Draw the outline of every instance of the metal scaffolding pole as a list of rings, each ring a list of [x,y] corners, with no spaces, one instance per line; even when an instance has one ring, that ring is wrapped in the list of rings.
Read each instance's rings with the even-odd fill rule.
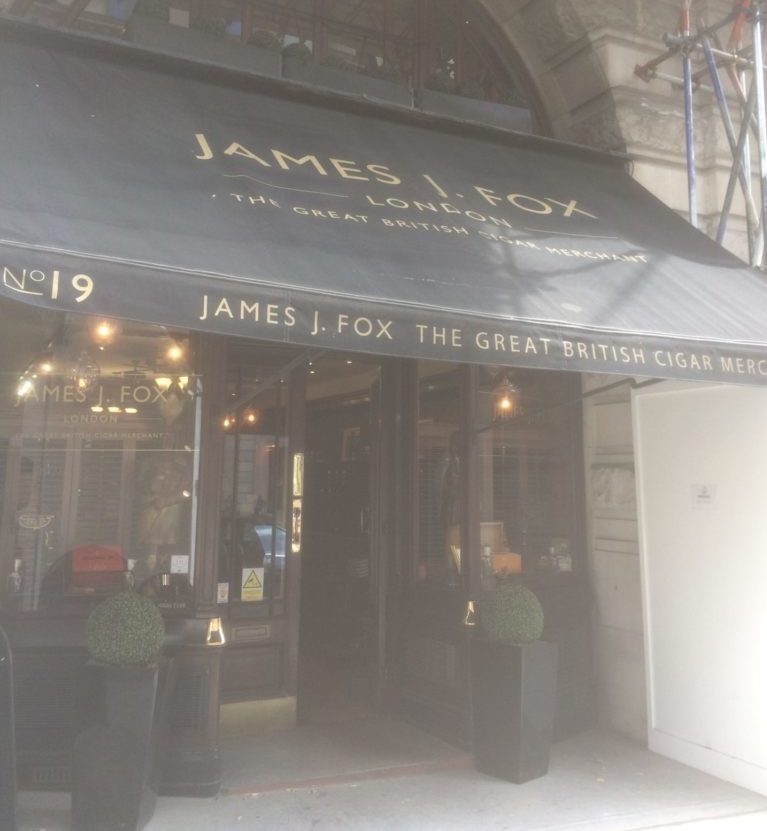
[[[758,223],[758,212],[753,200],[750,182],[750,172],[745,169],[745,160],[743,152],[745,145],[741,145],[735,135],[735,130],[722,83],[715,60],[714,53],[707,37],[703,37],[702,43],[717,102],[734,162],[732,169],[736,174],[740,182],[745,201],[749,228]],[[718,243],[722,244],[729,210],[722,210],[716,238]],[[744,119],[744,123],[748,124],[748,119]],[[749,135],[746,129],[745,136]]]
[[[692,0],[685,0],[682,16],[681,35],[686,41],[682,51],[682,56],[684,87],[685,127],[688,186],[688,209],[689,221],[695,228],[698,224],[697,203],[697,183],[695,153],[695,132],[692,69],[692,53],[689,44],[691,31],[690,12]]]
[[[710,26],[695,17],[696,0],[682,0],[678,31],[664,37],[665,51],[634,70],[644,81],[665,80],[683,93],[688,190],[688,216],[693,225],[699,225],[698,194],[698,172],[696,162],[696,141],[700,118],[696,112],[696,96],[703,94],[713,96],[731,154],[732,164],[727,188],[722,201],[715,234],[717,242],[723,243],[732,214],[736,189],[739,184],[744,203],[749,259],[752,265],[763,267],[767,248],[767,133],[767,105],[765,88],[764,29],[766,0],[735,0],[731,12]],[[681,61],[681,77],[662,70],[662,66],[670,60]],[[759,199],[755,198],[753,186],[758,178],[760,184]],[[727,27],[731,27],[729,37],[719,36]]]
[[[758,127],[758,152],[761,195],[762,239],[767,243],[767,224],[763,221],[767,214],[765,207],[767,203],[767,121],[765,109],[764,65],[763,58],[763,15],[764,11],[761,3],[757,3],[753,20],[754,80],[756,95],[756,103]]]

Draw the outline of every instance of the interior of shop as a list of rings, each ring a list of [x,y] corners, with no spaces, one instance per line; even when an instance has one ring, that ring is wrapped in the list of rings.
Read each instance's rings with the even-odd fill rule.
[[[298,698],[300,722],[364,716],[373,707],[376,654],[376,576],[372,571],[371,501],[377,436],[373,416],[372,403],[378,378],[378,362],[363,356],[321,357],[307,369],[306,498],[304,515]]]
[[[534,587],[546,609],[547,637],[560,643],[559,734],[566,735],[589,724],[593,716],[589,604],[583,554],[579,401],[576,376],[528,370],[479,368],[470,387],[467,367],[445,362],[385,360],[357,353],[321,352],[235,339],[224,340],[212,369],[200,371],[200,341],[181,331],[123,321],[25,311],[4,336],[14,341],[13,358],[3,376],[2,439],[2,611],[13,619],[83,619],[98,600],[120,588],[133,587],[155,598],[169,619],[211,609],[222,618],[226,642],[214,706],[293,701],[290,723],[328,725],[387,711],[466,748],[471,740],[466,716],[470,674],[467,662],[467,475],[474,482],[480,589],[490,591],[497,579],[522,579]],[[78,664],[62,652],[55,655],[61,683],[40,686],[41,706],[56,706],[74,732],[77,716],[60,692],[73,686]],[[473,396],[473,456],[467,456],[467,396]],[[212,568],[213,605],[202,606],[205,568]],[[218,469],[200,470],[205,441]],[[201,532],[200,514],[212,512],[212,532]],[[206,475],[213,486],[200,496]],[[189,702],[198,694],[189,682]]]

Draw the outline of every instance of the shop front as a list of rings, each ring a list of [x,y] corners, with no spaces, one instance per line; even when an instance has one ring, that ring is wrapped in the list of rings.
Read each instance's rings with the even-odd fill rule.
[[[129,586],[154,598],[166,617],[169,649],[181,667],[171,709],[169,792],[209,792],[218,786],[218,723],[245,734],[265,724],[326,717],[335,709],[383,707],[469,746],[471,609],[503,571],[522,575],[544,602],[548,636],[560,645],[557,730],[563,735],[589,724],[593,714],[589,587],[585,564],[580,372],[762,385],[767,377],[764,282],[633,184],[621,160],[527,136],[424,117],[150,55],[133,48],[42,32],[3,23],[3,195],[0,201],[2,290],[0,450],[0,611],[17,653],[20,767],[26,785],[66,785],[71,744],[79,726],[84,617],[103,596]]]

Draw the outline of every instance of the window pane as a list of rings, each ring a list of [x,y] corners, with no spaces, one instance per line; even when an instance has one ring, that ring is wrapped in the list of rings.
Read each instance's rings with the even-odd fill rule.
[[[283,46],[296,42],[304,42],[311,46],[314,33],[313,6],[315,0],[258,0],[253,7],[254,29],[268,31],[280,38]]]
[[[88,596],[97,596],[132,585],[155,597],[164,596],[169,586],[188,596],[193,566],[194,481],[197,467],[195,431],[201,382],[190,370],[189,342],[184,332],[171,334],[157,327],[30,311],[5,302],[1,310],[12,333],[0,360],[0,436],[3,503],[0,518],[0,592],[3,604],[22,611],[62,608]]]
[[[234,344],[230,350],[228,392],[232,406],[222,425],[225,446],[220,535],[220,579],[229,582],[229,599],[251,604],[265,604],[284,598],[287,545],[287,444],[285,423],[284,384],[273,377],[276,370],[294,357],[285,350],[264,348],[255,349],[248,345]]]
[[[418,475],[418,491],[419,543],[417,569],[417,579],[458,585],[461,570],[460,529],[462,460],[460,456],[461,392],[461,372],[450,365],[421,362],[419,368]]]
[[[327,4],[327,14],[330,19],[353,26],[382,30],[384,23],[384,10],[385,0],[335,0]]]

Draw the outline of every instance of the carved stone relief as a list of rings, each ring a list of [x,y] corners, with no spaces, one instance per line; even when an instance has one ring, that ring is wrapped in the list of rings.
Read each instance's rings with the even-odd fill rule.
[[[586,32],[577,14],[573,9],[569,0],[537,0],[525,8],[520,15],[528,40],[540,53],[545,58],[550,58],[561,52],[563,48],[585,36]]]
[[[629,512],[634,513],[636,509],[635,475],[633,465],[629,464],[597,464],[592,466],[592,503],[594,510],[602,512],[606,511]]]
[[[604,150],[622,152],[625,148],[625,142],[622,127],[618,120],[611,96],[605,96],[605,108],[596,114],[591,114],[581,122],[574,123],[570,128],[568,139],[576,143]]]

